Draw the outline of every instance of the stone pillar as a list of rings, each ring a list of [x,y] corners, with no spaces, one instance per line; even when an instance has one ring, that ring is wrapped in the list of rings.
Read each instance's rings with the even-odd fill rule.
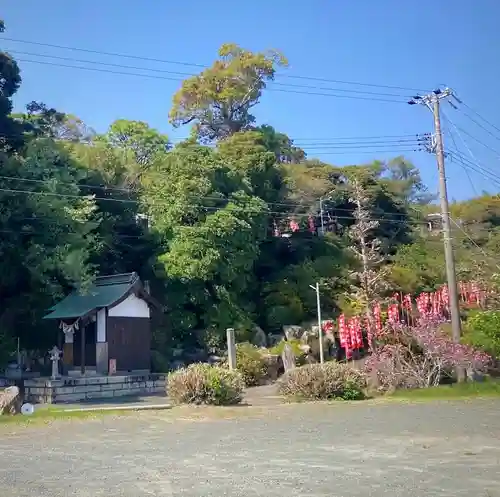
[[[96,328],[96,369],[97,373],[102,374],[108,374],[108,346],[106,332],[107,311],[105,308],[97,311]]]
[[[227,328],[227,341],[228,359],[228,363],[229,369],[236,369],[236,353],[235,334],[235,330],[232,328]]]

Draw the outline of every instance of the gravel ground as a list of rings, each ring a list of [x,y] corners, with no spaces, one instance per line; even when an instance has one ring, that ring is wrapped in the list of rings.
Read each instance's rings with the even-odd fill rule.
[[[285,495],[307,497],[331,496],[416,497],[451,496],[500,497],[500,400],[467,401],[406,404],[402,403],[308,404],[261,407],[242,407],[224,411],[212,409],[176,409],[159,413],[141,413],[120,417],[105,416],[94,420],[55,421],[51,424],[39,426],[5,425],[0,429],[0,487],[2,497],[116,496],[135,497],[149,496],[186,497],[213,496],[254,496],[281,497]]]

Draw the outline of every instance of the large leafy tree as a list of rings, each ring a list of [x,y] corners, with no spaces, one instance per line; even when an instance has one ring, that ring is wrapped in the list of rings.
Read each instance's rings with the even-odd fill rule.
[[[389,190],[406,204],[426,205],[436,198],[435,194],[429,193],[427,186],[423,182],[418,168],[403,156],[399,156],[387,162],[381,170],[383,180],[387,185]]]
[[[306,153],[300,147],[296,147],[293,142],[286,134],[278,132],[270,125],[263,125],[254,129],[262,134],[264,144],[267,149],[275,154],[276,161],[279,163],[285,163],[298,164],[302,162],[306,159]]]
[[[89,143],[95,135],[94,131],[86,126],[81,119],[71,115],[66,114],[48,106],[41,102],[32,101],[26,107],[26,113],[13,114],[13,118],[18,122],[22,123],[25,132],[38,137],[40,136],[49,137],[59,141],[78,142]]]
[[[250,111],[258,102],[267,82],[273,80],[277,68],[288,63],[283,55],[276,51],[252,52],[244,49],[235,44],[223,44],[219,50],[219,59],[198,75],[184,81],[178,92],[174,95],[170,118],[171,123],[176,126],[192,123],[196,124],[200,139],[209,141],[224,138],[236,132],[247,129],[255,120]]]
[[[12,98],[20,87],[21,79],[19,67],[15,60],[6,52],[0,50],[0,151],[4,150],[15,150],[22,146],[23,142],[23,128],[20,123],[11,117],[12,107]],[[0,20],[0,33],[4,33],[5,27],[3,20]]]
[[[0,297],[3,303],[0,315],[0,327],[15,336],[20,336],[22,346],[49,345],[48,339],[54,343],[55,335],[45,335],[39,319],[56,297],[61,297],[69,288],[83,286],[91,279],[94,268],[89,263],[89,258],[97,243],[93,231],[97,226],[97,221],[92,222],[95,205],[91,198],[81,197],[78,185],[78,171],[69,155],[50,139],[29,140],[22,155],[8,157],[4,154],[0,160],[0,168],[2,175],[0,201],[0,228],[3,234],[0,246]]]
[[[142,121],[133,121],[122,119],[112,122],[105,135],[98,138],[107,143],[114,148],[131,154],[130,158],[140,166],[147,167],[158,155],[166,153],[170,147],[168,136],[151,127],[146,123]]]
[[[243,323],[251,321],[251,309],[244,297],[251,283],[253,265],[259,254],[259,242],[265,236],[268,216],[266,203],[252,194],[252,185],[248,182],[246,170],[238,170],[231,157],[225,155],[222,161],[218,152],[210,148],[192,144],[187,146],[178,146],[149,170],[142,198],[151,220],[152,229],[162,241],[163,253],[159,256],[157,270],[168,278],[166,300],[171,316],[171,324],[177,333],[186,333],[195,328],[209,330],[216,343],[222,336],[222,331],[233,323]]]

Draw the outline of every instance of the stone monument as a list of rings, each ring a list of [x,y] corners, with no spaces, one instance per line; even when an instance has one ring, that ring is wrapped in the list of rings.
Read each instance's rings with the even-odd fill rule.
[[[55,380],[59,378],[59,370],[58,366],[61,353],[61,352],[56,345],[49,351],[50,357],[50,359],[52,363],[52,370],[51,379]]]
[[[290,370],[295,368],[296,366],[296,360],[295,355],[291,346],[287,343],[284,347],[283,349],[282,356],[282,360],[284,368],[285,373]]]

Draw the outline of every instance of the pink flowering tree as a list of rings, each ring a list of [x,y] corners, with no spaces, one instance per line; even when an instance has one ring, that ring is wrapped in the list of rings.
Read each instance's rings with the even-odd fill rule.
[[[404,326],[400,324],[394,324],[389,332],[384,333],[380,344],[366,362],[365,367],[368,373],[375,377],[381,390],[385,391],[398,388],[422,388],[438,385],[444,377],[450,376],[455,368],[464,368],[468,370],[486,371],[491,361],[490,356],[467,345],[454,343],[451,339],[441,328],[443,321],[432,319],[423,319],[415,326]]]

